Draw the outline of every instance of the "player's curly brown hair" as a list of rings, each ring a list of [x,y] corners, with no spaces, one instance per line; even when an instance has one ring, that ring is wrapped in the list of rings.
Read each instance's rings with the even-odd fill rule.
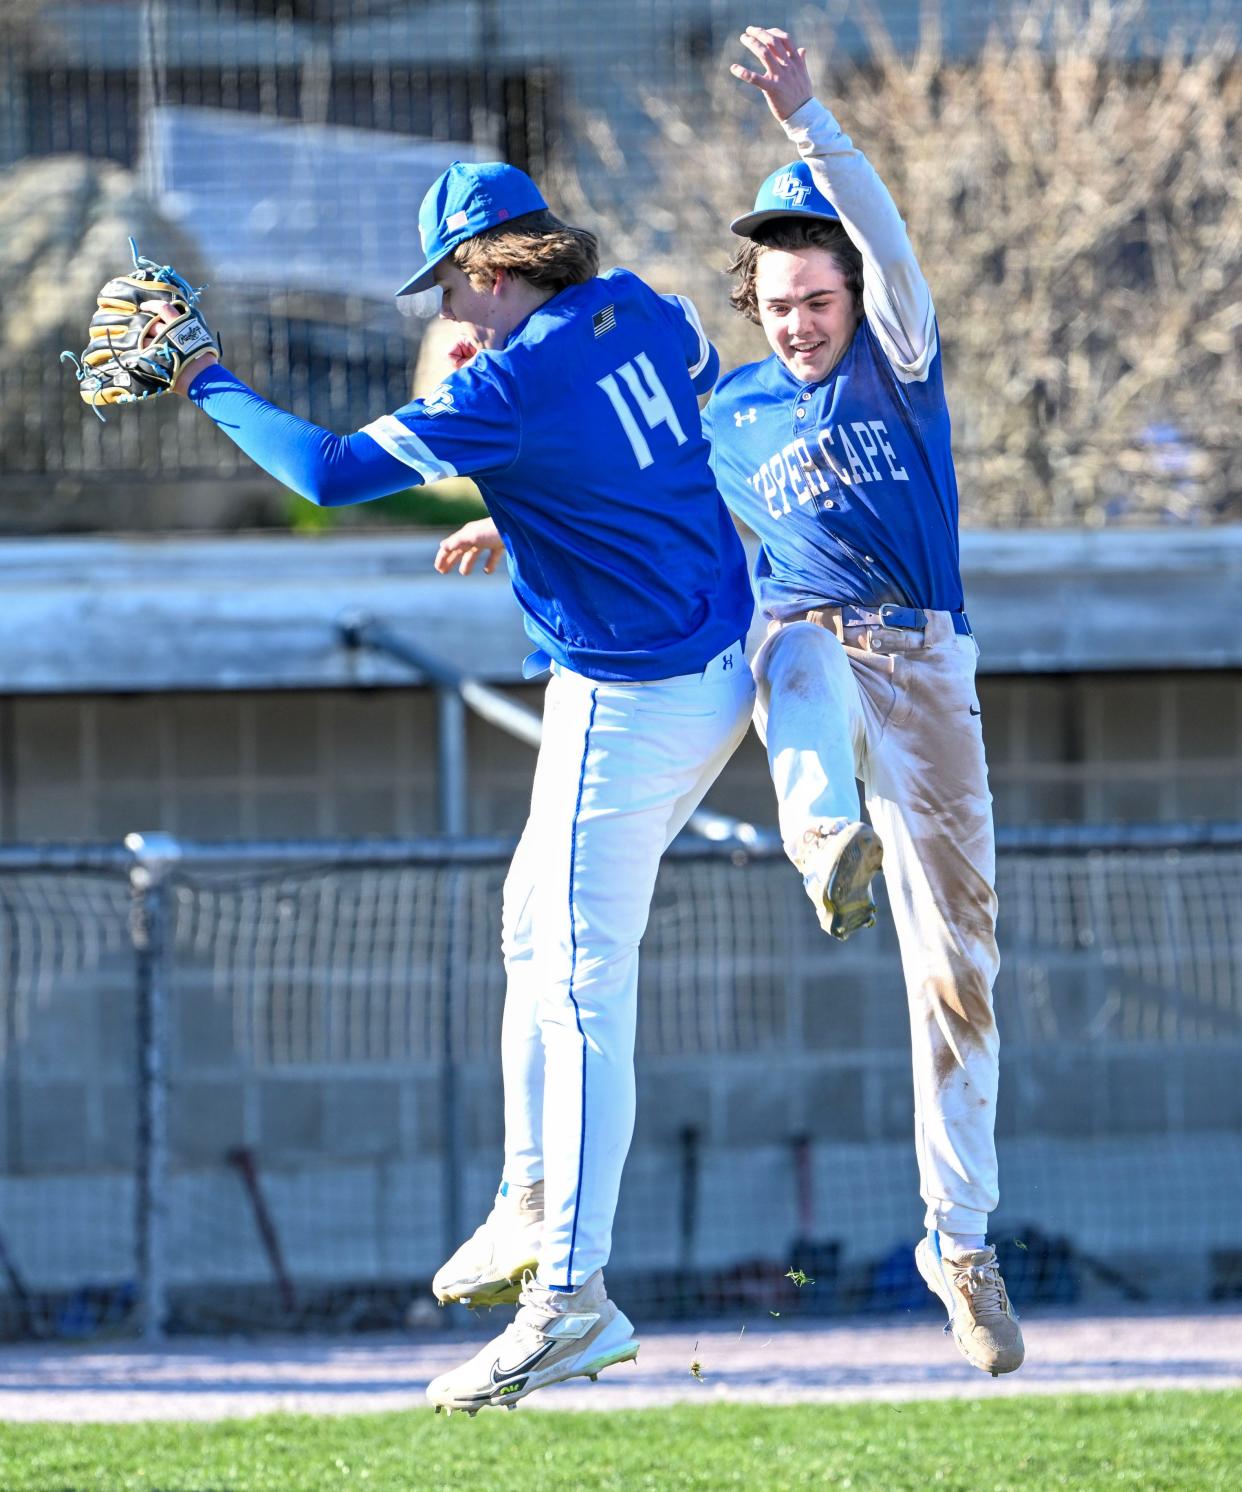
[[[863,262],[861,254],[839,222],[791,217],[776,221],[761,228],[757,237],[744,240],[729,267],[729,272],[737,277],[729,300],[736,311],[756,324],[760,323],[755,283],[758,260],[768,248],[792,251],[812,247],[824,249],[832,255],[853,298],[855,312],[862,314]]]
[[[554,293],[594,278],[599,266],[598,241],[589,231],[567,225],[545,209],[520,216],[486,230],[463,243],[453,253],[450,260],[464,273],[476,289],[485,289],[498,270],[523,279],[536,288]]]

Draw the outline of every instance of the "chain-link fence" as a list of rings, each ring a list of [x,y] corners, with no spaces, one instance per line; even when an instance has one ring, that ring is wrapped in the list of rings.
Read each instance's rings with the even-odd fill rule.
[[[282,523],[298,508],[194,411],[175,402],[95,420],[56,355],[80,347],[97,287],[130,261],[126,238],[209,289],[205,306],[235,370],[278,404],[334,430],[349,431],[410,398],[427,322],[401,315],[391,295],[420,262],[414,226],[422,191],[452,158],[506,158],[534,172],[559,212],[599,231],[605,258],[695,297],[728,365],[763,354],[762,340],[727,305],[728,224],[790,150],[755,98],[727,77],[741,25],[756,19],[750,0],[656,0],[599,8],[562,0],[305,0],[8,0],[0,24],[0,287],[17,314],[0,331],[0,472],[8,530]],[[836,3],[808,4],[796,19],[821,91],[891,185],[937,297],[966,517],[976,522],[1237,517],[1242,377],[1233,293],[1242,264],[1238,142],[1242,139],[1242,68],[1213,1],[1017,0],[999,8],[972,0],[892,1],[864,12]],[[360,523],[411,510],[392,502],[330,520]]]
[[[265,1328],[362,1329],[433,1315],[428,1279],[489,1206],[501,1163],[499,906],[506,847],[472,841],[178,847],[152,836],[133,850],[1,850],[0,1333],[31,1336]],[[700,849],[675,851],[662,869],[643,951],[638,1044],[639,1121],[622,1191],[609,1279],[646,1316],[723,1313],[747,1304],[789,1313],[926,1308],[930,1298],[912,1270],[911,1248],[920,1231],[905,996],[889,922],[842,947],[822,937],[796,876],[780,855]],[[1003,1202],[991,1230],[1018,1304],[1104,1298],[1198,1301],[1242,1296],[1242,1207],[1234,1181],[1242,1164],[1242,947],[1235,919],[1242,888],[1242,829],[1032,833],[1002,841],[998,875],[1003,965],[995,996],[1004,1046],[998,1122]]]

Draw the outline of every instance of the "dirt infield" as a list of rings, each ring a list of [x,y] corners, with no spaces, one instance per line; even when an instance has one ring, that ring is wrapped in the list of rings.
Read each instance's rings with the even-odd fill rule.
[[[1019,1373],[994,1381],[967,1366],[932,1317],[889,1325],[848,1321],[814,1329],[762,1317],[742,1328],[680,1326],[643,1331],[639,1361],[607,1370],[596,1385],[580,1380],[532,1395],[529,1407],[608,1410],[717,1399],[759,1402],[838,1402],[1163,1388],[1242,1387],[1242,1310],[1181,1315],[1149,1313],[1118,1316],[1033,1313],[1024,1320],[1028,1361]],[[206,1420],[281,1411],[332,1414],[424,1407],[428,1379],[477,1350],[481,1337],[443,1333],[399,1340],[387,1338],[178,1341],[159,1351],[127,1344],[98,1348],[15,1346],[0,1348],[0,1420],[32,1421]]]

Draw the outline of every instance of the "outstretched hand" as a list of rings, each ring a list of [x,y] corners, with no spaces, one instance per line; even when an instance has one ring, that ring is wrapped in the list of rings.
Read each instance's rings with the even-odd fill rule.
[[[775,118],[782,124],[813,96],[805,49],[796,47],[791,37],[785,31],[772,27],[748,26],[739,40],[763,64],[765,72],[758,73],[736,63],[729,67],[734,77],[762,91]]]
[[[505,551],[503,541],[493,521],[489,517],[468,523],[441,541],[433,563],[437,573],[446,574],[456,566],[462,575],[470,574],[480,554],[487,556],[482,569],[485,574],[492,574]]]

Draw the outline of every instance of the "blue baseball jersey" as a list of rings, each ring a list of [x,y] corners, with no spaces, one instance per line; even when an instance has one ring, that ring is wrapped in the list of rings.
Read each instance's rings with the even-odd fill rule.
[[[863,319],[841,361],[820,384],[802,384],[775,355],[724,376],[704,412],[704,427],[713,445],[714,469],[727,505],[762,541],[755,575],[762,607],[771,617],[789,616],[826,603],[896,604],[957,611],[963,607],[958,541],[958,500],[938,339],[923,379],[900,380],[867,318]]]
[[[695,672],[746,633],[754,609],[744,552],[716,486],[695,392],[709,390],[720,365],[689,301],[659,295],[629,271],[616,270],[553,296],[515,329],[502,349],[481,352],[433,391],[347,437],[334,437],[267,404],[223,369],[210,369],[193,382],[190,395],[258,463],[314,501],[331,504],[366,500],[422,482],[460,475],[474,477],[505,543],[510,576],[529,635],[547,657],[596,680],[643,681]]]

